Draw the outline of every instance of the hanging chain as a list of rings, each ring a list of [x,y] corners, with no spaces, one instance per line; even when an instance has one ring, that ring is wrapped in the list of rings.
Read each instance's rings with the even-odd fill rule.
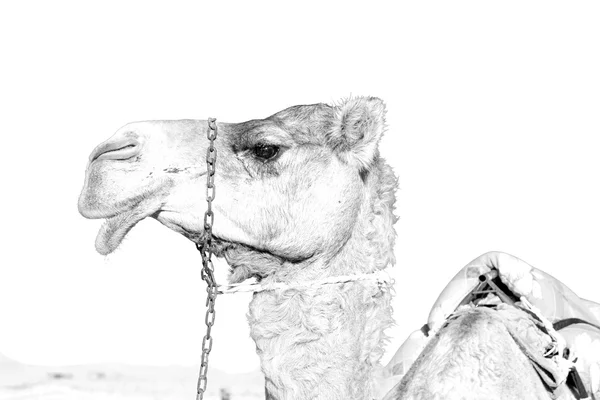
[[[215,319],[215,303],[218,292],[214,274],[214,269],[212,261],[212,230],[214,222],[214,214],[212,208],[212,202],[216,195],[214,180],[217,155],[217,150],[214,146],[214,142],[217,137],[217,127],[215,118],[208,118],[207,137],[209,141],[209,146],[206,153],[207,175],[206,195],[207,209],[204,215],[204,236],[200,243],[195,244],[201,255],[203,266],[201,272],[202,279],[207,282],[207,296],[206,305],[207,309],[205,318],[206,332],[202,342],[202,347],[201,362],[197,387],[197,393],[196,400],[202,400],[207,386],[208,358],[212,348],[213,340],[211,332]]]

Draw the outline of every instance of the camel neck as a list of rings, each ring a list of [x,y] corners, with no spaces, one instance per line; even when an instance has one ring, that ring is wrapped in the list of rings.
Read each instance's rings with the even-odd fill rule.
[[[372,392],[372,370],[383,354],[384,329],[391,324],[390,293],[373,283],[354,282],[330,287],[324,287],[307,290],[270,291],[256,294],[251,303],[248,319],[266,380],[267,391],[272,399],[370,399]]]
[[[389,289],[371,281],[357,281],[316,287],[264,291],[253,296],[248,317],[251,331],[266,379],[266,386],[269,399],[371,399],[373,391],[372,382],[372,371],[383,354],[384,330],[392,323]],[[371,253],[357,243],[363,236],[353,236],[325,268],[319,263],[306,264],[299,274],[306,278],[339,276],[350,271],[357,273],[365,272],[372,264],[365,259]]]

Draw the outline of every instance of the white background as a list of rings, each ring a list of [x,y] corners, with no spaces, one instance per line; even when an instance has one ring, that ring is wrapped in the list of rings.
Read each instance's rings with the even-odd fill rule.
[[[599,301],[600,183],[600,3],[595,1],[311,2],[103,2],[22,2],[0,5],[1,75],[0,97],[1,166],[0,353],[23,362],[41,364],[112,362],[159,365],[198,363],[203,329],[204,284],[200,279],[200,259],[193,244],[150,219],[139,224],[116,253],[105,258],[94,252],[94,240],[101,221],[84,220],[76,206],[89,151],[125,123],[137,120],[217,117],[220,121],[235,122],[264,117],[292,105],[336,101],[350,95],[376,95],[387,101],[389,127],[381,149],[399,177],[397,247],[395,315],[398,325],[388,333],[393,337],[385,359],[389,358],[407,335],[422,325],[435,298],[458,269],[485,251],[506,251],[554,275],[582,296]],[[259,363],[244,320],[249,296],[219,297],[211,366],[232,372],[253,370]]]

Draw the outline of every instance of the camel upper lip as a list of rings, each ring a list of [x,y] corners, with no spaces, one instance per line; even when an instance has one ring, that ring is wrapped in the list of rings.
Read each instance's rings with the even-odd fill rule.
[[[140,150],[140,143],[136,140],[132,138],[127,138],[122,140],[112,142],[108,142],[101,144],[93,150],[89,157],[89,161],[92,162],[98,159],[109,159],[122,160],[130,158],[138,154]]]

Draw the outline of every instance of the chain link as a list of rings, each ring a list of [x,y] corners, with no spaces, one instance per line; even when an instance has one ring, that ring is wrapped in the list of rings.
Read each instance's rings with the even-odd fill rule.
[[[217,150],[214,146],[214,142],[217,137],[217,127],[215,118],[208,118],[207,137],[209,141],[209,146],[206,153],[207,175],[206,195],[207,209],[204,215],[204,235],[200,243],[197,243],[196,246],[202,257],[202,266],[201,274],[202,278],[207,284],[207,294],[206,305],[207,309],[205,317],[206,332],[202,342],[202,347],[201,362],[197,387],[197,393],[196,400],[202,400],[207,386],[208,359],[213,345],[213,338],[211,335],[211,331],[214,324],[216,314],[215,309],[215,303],[218,292],[214,274],[214,269],[212,261],[212,230],[214,222],[214,214],[212,210],[212,203],[216,194],[214,180],[216,168]]]

